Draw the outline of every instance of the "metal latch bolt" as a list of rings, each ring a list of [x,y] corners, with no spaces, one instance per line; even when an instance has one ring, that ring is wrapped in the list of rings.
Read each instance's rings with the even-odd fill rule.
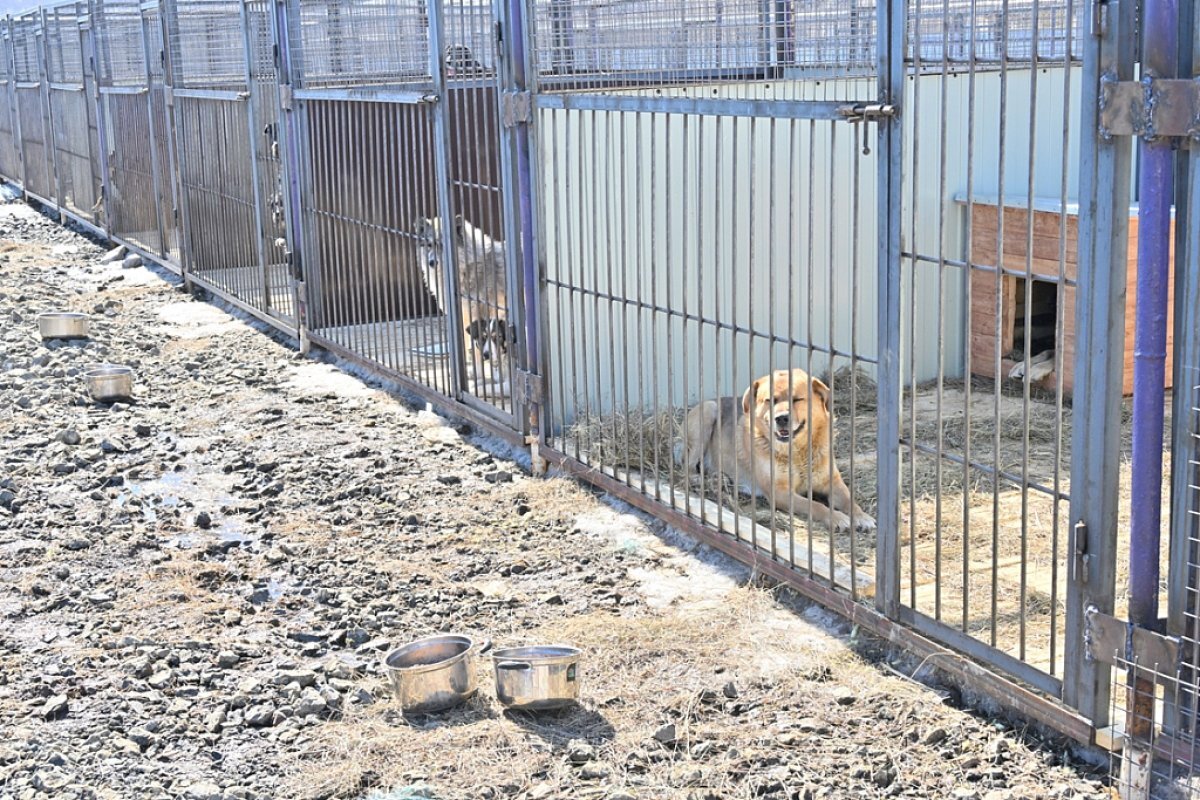
[[[510,128],[522,123],[528,123],[532,121],[532,97],[530,92],[512,91],[507,91],[501,94],[501,116],[503,125]]]

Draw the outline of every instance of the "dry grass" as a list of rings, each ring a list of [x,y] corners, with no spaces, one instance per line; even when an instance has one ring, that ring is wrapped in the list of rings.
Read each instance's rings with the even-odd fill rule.
[[[565,763],[561,750],[572,740],[585,740],[597,748],[597,760],[612,771],[603,784],[623,785],[626,766],[635,763],[655,730],[664,723],[675,722],[683,752],[699,741],[712,740],[732,748],[750,746],[764,731],[736,716],[709,712],[723,701],[719,687],[735,676],[747,695],[771,707],[797,706],[830,689],[823,682],[832,669],[842,685],[854,685],[859,693],[870,693],[882,679],[877,671],[844,648],[827,649],[824,643],[774,635],[770,617],[781,612],[769,591],[741,586],[702,610],[679,609],[662,616],[617,617],[601,612],[556,620],[528,633],[529,640],[588,642],[581,668],[584,704],[558,714],[505,714],[491,698],[491,671],[484,671],[479,695],[462,708],[413,722],[404,720],[390,700],[354,710],[337,722],[321,727],[296,763],[291,797],[352,797],[372,787],[404,788],[426,780],[439,788],[438,797],[477,797],[484,786],[512,785],[524,789],[536,782],[570,787],[571,797],[604,796],[604,785],[581,785],[576,770]],[[657,775],[662,786],[641,788],[656,797],[681,797],[698,764],[684,757],[677,775]],[[729,777],[737,772],[713,767],[701,780],[705,788],[726,797],[742,796]],[[809,675],[797,665],[819,664],[821,669]],[[445,795],[445,787],[455,787],[455,794]]]

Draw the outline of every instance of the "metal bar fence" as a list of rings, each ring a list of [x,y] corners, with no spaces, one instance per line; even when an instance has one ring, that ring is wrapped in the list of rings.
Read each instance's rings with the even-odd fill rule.
[[[82,3],[12,18],[2,78],[12,109],[0,102],[0,170],[33,195],[87,221],[287,332],[337,353],[517,442],[536,427],[538,453],[924,654],[956,652],[972,661],[947,668],[1073,736],[1108,721],[1110,671],[1085,659],[1083,610],[1113,611],[1125,539],[1119,536],[1122,370],[1130,163],[1128,138],[1100,138],[1095,99],[1102,73],[1132,78],[1132,12],[1122,3],[1097,36],[1085,35],[1081,0],[915,0],[797,3],[790,0],[248,0],[94,0],[87,34]]]

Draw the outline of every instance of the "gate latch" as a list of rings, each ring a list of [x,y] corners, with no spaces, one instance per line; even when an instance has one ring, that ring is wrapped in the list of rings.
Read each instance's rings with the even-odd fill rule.
[[[898,114],[898,109],[895,105],[882,103],[868,104],[859,103],[838,108],[838,113],[849,121],[853,122],[891,118]]]
[[[1173,680],[1176,675],[1180,650],[1178,637],[1165,635],[1133,624],[1104,613],[1090,605],[1085,612],[1084,637],[1085,655],[1088,660],[1121,667],[1136,665],[1147,674],[1161,675],[1164,680]]]
[[[530,92],[512,91],[506,91],[501,94],[501,120],[504,127],[510,128],[522,123],[528,123],[532,121],[532,97]]]
[[[1120,81],[1107,76],[1101,78],[1099,105],[1099,132],[1103,138],[1134,135],[1150,140],[1162,137],[1189,137],[1200,141],[1200,79],[1165,79],[1148,76],[1139,81]]]
[[[518,369],[514,370],[515,378],[513,389],[514,399],[519,405],[541,404],[543,383],[541,376],[534,373]]]

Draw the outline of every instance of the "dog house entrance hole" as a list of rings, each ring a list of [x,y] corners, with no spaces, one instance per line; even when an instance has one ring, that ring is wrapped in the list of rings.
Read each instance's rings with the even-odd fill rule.
[[[1045,351],[1055,349],[1058,306],[1058,296],[1057,285],[1051,282],[1033,279],[1016,278],[1014,295],[1015,317],[1010,350],[1015,360],[1022,360],[1026,343],[1026,322],[1030,327],[1030,350],[1028,354],[1031,358]],[[1032,284],[1027,294],[1027,281]],[[1029,314],[1025,309],[1028,300]]]

